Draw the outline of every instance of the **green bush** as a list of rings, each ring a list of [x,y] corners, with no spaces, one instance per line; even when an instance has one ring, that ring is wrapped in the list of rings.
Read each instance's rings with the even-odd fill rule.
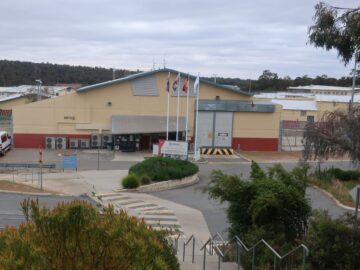
[[[316,170],[315,175],[318,180],[327,181],[331,181],[335,179],[342,181],[359,180],[360,178],[360,171],[354,170],[343,170],[339,168],[328,168],[330,169]]]
[[[141,185],[147,185],[151,183],[151,179],[150,176],[149,176],[145,174],[144,174],[140,176],[140,181]]]
[[[153,182],[160,181],[164,181],[174,179],[179,179],[193,175],[198,172],[198,167],[194,164],[188,161],[180,160],[176,160],[171,158],[163,157],[152,157],[130,167],[129,172],[130,174],[143,175],[148,175]]]
[[[137,188],[140,184],[140,180],[138,176],[138,175],[130,173],[130,174],[123,178],[122,181],[122,186],[127,189],[132,189]]]

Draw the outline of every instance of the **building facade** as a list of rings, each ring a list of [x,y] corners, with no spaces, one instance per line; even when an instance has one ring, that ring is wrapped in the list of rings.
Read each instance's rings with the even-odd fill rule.
[[[13,118],[14,140],[15,147],[44,147],[45,138],[52,136],[70,138],[91,138],[91,134],[98,133],[114,135],[125,138],[130,136],[136,138],[140,149],[151,149],[151,144],[166,136],[167,95],[166,86],[168,74],[170,71],[170,83],[174,81],[179,71],[167,69],[163,69],[142,73],[98,84],[80,88],[75,92],[45,100],[13,108]],[[234,88],[214,83],[209,81],[200,80],[198,139],[201,147],[229,147],[252,151],[276,151],[278,146],[279,126],[281,106],[268,101],[258,101],[250,94]],[[193,143],[194,137],[196,102],[196,94],[193,88],[195,77],[190,75],[189,93],[188,139]],[[184,78],[188,75],[181,72],[179,107],[179,139],[185,140],[186,104],[186,94],[181,90]],[[176,123],[177,93],[170,89],[170,121],[169,125],[170,139],[176,139]]]

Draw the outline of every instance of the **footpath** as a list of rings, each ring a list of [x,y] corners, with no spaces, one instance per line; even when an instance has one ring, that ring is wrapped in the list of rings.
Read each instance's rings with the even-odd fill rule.
[[[196,235],[198,240],[204,242],[209,238],[210,234],[208,226],[202,213],[198,210],[189,207],[156,197],[150,194],[124,191],[120,191],[121,187],[120,180],[129,172],[126,170],[109,170],[99,171],[95,170],[93,171],[80,171],[49,173],[43,173],[43,188],[45,192],[50,191],[58,194],[71,195],[76,196],[86,194],[91,198],[94,192],[97,197],[101,197],[101,201],[105,206],[110,204],[114,205],[117,210],[124,210],[129,214],[139,218],[143,218],[146,223],[156,229],[164,228],[169,229],[174,229],[185,236]],[[20,173],[18,174],[0,174],[0,180],[7,180],[28,185],[35,187],[39,187],[39,181],[38,176],[29,176],[29,174]]]

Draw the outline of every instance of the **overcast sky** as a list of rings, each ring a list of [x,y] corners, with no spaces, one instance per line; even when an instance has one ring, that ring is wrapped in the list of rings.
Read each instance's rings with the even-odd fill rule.
[[[348,75],[351,67],[344,67],[337,57],[336,51],[330,52],[307,45],[307,30],[312,21],[314,6],[318,1],[312,0],[254,0],[250,1],[240,0],[181,0],[131,0],[125,1],[111,0],[0,0],[0,59],[109,67],[130,69],[151,70],[154,60],[157,67],[163,67],[163,59],[166,58],[166,66],[186,72],[195,73],[200,72],[202,76],[210,76],[214,73],[225,77],[257,78],[266,68],[282,76],[288,75],[294,77],[306,74],[312,76],[324,74],[337,77]],[[348,0],[337,1],[329,0],[327,2],[338,6],[355,7],[360,1]]]

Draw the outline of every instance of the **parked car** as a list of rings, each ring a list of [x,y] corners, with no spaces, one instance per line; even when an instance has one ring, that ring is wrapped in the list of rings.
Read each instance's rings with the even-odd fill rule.
[[[6,151],[10,150],[12,145],[12,140],[11,138],[6,131],[0,131],[0,154],[1,156],[5,155]]]

